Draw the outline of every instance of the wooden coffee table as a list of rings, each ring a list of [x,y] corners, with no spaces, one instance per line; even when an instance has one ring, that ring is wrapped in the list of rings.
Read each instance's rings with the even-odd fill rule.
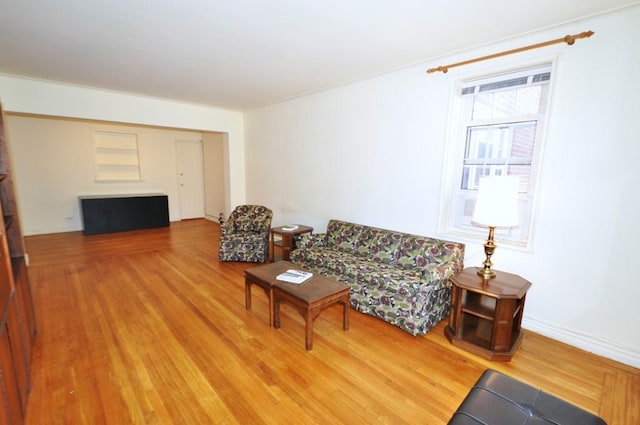
[[[343,304],[343,329],[348,331],[349,325],[348,315],[350,299],[349,287],[345,285],[317,274],[301,284],[295,284],[278,281],[273,285],[273,302],[274,314],[273,323],[275,328],[280,328],[280,305],[283,301],[291,305],[301,314],[305,321],[305,347],[307,351],[313,349],[313,325],[316,319],[324,309],[336,304]],[[293,268],[301,269],[294,266]]]

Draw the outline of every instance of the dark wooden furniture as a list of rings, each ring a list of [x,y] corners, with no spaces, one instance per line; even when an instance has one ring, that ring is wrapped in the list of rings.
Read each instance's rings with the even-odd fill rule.
[[[81,204],[84,231],[85,235],[144,229],[169,226],[168,196],[164,194],[128,194],[126,195],[106,195],[84,196],[79,197]]]
[[[272,228],[270,232],[271,252],[271,262],[275,261],[275,252],[274,250],[276,246],[280,247],[282,252],[282,260],[289,261],[291,252],[295,247],[295,236],[306,233],[310,233],[313,231],[313,227],[302,225],[298,225],[298,228],[294,230],[284,230],[282,226]],[[280,235],[281,239],[280,241],[275,241],[275,235]]]
[[[36,323],[31,291],[26,267],[24,243],[13,184],[2,108],[0,104],[0,396],[0,424],[23,424],[26,411],[28,395],[31,389],[31,360],[32,348],[36,332]]]
[[[273,286],[277,281],[276,276],[286,271],[297,267],[291,263],[283,261],[272,263],[268,263],[264,265],[245,270],[245,305],[247,310],[252,310],[251,293],[251,285],[256,285],[262,289],[268,297],[269,307],[269,326],[272,326],[273,320]]]
[[[348,315],[350,300],[350,291],[348,286],[316,274],[302,284],[295,284],[277,281],[273,288],[273,322],[275,328],[280,328],[280,308],[282,302],[292,305],[302,316],[305,321],[305,349],[309,352],[313,347],[313,325],[316,319],[324,309],[336,304],[343,304],[343,329],[348,331],[349,325]]]
[[[493,361],[510,361],[522,339],[521,324],[527,291],[532,284],[518,275],[497,271],[495,279],[485,280],[476,274],[477,268],[473,267],[465,269],[451,278],[452,286],[452,299],[449,323],[445,330],[446,337],[454,345]]]

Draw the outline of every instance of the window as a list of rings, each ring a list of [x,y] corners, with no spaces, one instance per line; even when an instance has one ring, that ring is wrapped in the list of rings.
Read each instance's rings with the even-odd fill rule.
[[[450,159],[454,165],[447,171],[452,195],[447,204],[446,231],[462,233],[468,235],[486,235],[486,230],[473,225],[471,221],[480,177],[487,176],[514,175],[520,178],[519,226],[508,229],[496,228],[496,236],[515,245],[526,246],[529,241],[536,175],[542,136],[548,105],[551,65],[544,66],[462,83],[455,97],[459,107],[457,123],[453,123],[453,147]]]
[[[139,161],[137,135],[130,133],[123,133],[103,131],[94,131],[95,148],[96,176],[96,181],[137,181],[141,180]]]

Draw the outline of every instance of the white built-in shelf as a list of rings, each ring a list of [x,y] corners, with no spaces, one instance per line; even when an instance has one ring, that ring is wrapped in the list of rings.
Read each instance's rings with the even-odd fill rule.
[[[137,181],[141,180],[137,134],[133,133],[126,133],[102,131],[94,131],[95,155],[96,177],[96,181]]]

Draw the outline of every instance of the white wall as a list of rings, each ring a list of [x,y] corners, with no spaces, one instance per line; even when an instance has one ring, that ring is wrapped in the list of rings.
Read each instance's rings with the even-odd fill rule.
[[[205,216],[210,219],[216,221],[219,219],[219,214],[222,213],[226,216],[225,211],[225,197],[226,189],[225,170],[228,165],[225,160],[225,134],[219,133],[205,133],[203,139],[204,168],[205,190]]]
[[[102,121],[125,124],[133,124],[212,132],[226,133],[227,140],[226,149],[229,167],[227,171],[228,192],[225,207],[228,214],[234,206],[245,202],[244,141],[243,114],[239,112],[198,105],[115,92],[6,75],[0,75],[0,100],[6,113],[28,114]],[[22,163],[15,161],[14,170],[17,174],[17,184],[20,185],[20,175],[28,175],[31,168],[30,162]],[[47,186],[47,181],[42,181],[42,192],[59,189]],[[93,156],[80,158],[84,161],[93,161]],[[18,151],[21,147],[11,146],[11,151]]]
[[[544,154],[532,249],[520,251],[499,246],[493,259],[498,269],[519,274],[534,283],[527,297],[524,327],[640,368],[640,279],[631,266],[640,235],[640,201],[637,172],[640,162],[639,121],[640,65],[637,43],[640,38],[640,7],[637,6],[411,67],[378,77],[246,113],[245,118],[247,197],[274,209],[274,224],[304,223],[324,232],[328,219],[335,218],[426,235],[449,237],[438,233],[443,162],[445,152],[450,91],[453,79],[557,58],[557,64],[551,114]],[[561,44],[451,71],[447,74],[426,74],[425,69],[588,30],[596,31],[594,36],[571,45]],[[463,241],[467,243],[466,266],[480,265],[483,258],[481,241]]]
[[[78,120],[43,118],[39,117],[6,115],[7,131],[14,170],[13,175],[20,206],[21,220],[24,234],[29,235],[82,230],[83,226],[78,195],[163,193],[168,195],[170,221],[180,220],[176,155],[176,140],[200,141],[203,137],[202,133],[137,126],[116,125]],[[108,182],[95,180],[94,148],[93,131],[107,131],[133,133],[137,135],[142,180],[134,182]]]

